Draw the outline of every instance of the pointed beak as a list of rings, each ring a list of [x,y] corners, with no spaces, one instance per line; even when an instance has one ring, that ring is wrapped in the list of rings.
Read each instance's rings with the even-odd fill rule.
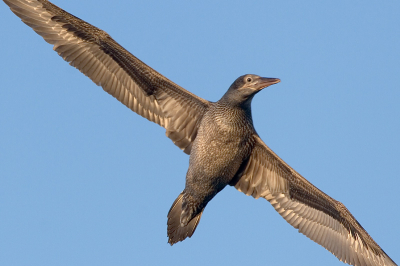
[[[255,85],[255,88],[259,91],[269,86],[280,82],[280,79],[276,78],[270,78],[260,77],[258,81]]]

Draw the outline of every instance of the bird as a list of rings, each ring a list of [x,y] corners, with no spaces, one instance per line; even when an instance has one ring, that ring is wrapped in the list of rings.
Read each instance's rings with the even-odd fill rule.
[[[274,208],[286,221],[300,232],[325,248],[343,262],[356,266],[395,265],[397,264],[384,252],[343,204],[324,193],[299,174],[270,149],[261,139],[254,128],[251,109],[251,103],[254,96],[265,88],[280,82],[278,78],[267,78],[252,74],[242,75],[235,80],[220,100],[213,102],[201,98],[179,86],[151,68],[126,50],[104,31],[74,16],[46,0],[3,0],[19,18],[47,41],[60,56],[127,107],[143,117],[165,128],[167,137],[185,153],[189,155],[189,166],[186,177],[185,187],[173,203],[167,215],[167,229],[168,243],[172,245],[191,237],[199,223],[204,209],[214,196],[227,186],[233,186],[239,191],[258,199],[263,198],[270,202]]]

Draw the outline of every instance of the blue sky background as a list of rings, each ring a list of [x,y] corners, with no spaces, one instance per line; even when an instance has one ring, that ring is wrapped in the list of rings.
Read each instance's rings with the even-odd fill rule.
[[[344,265],[328,252],[299,233],[283,220],[264,199],[255,200],[229,187],[216,196],[208,206],[193,237],[170,247],[166,235],[166,215],[173,201],[183,189],[189,158],[164,136],[164,129],[136,115],[62,60],[45,41],[17,18],[4,3],[0,3],[1,42],[2,57],[0,61],[0,265],[306,265]],[[280,78],[282,82],[267,89],[256,96],[253,102],[253,116],[256,129],[261,137],[279,156],[320,189],[345,204],[362,225],[395,262],[400,263],[399,227],[400,97],[400,3],[396,1],[217,1],[150,0],[146,1],[54,0],[56,4],[75,15],[105,30],[123,46],[153,68],[190,91],[208,100],[217,101],[237,77],[247,73]]]

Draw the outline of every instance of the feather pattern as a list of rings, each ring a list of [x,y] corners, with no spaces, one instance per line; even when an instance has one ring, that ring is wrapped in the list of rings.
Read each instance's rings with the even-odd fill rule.
[[[236,183],[232,184],[240,191],[255,198],[263,197],[268,200],[275,209],[284,219],[301,233],[322,246],[335,255],[339,260],[352,265],[361,266],[396,265],[370,236],[342,203],[333,199],[314,186],[284,162],[268,147],[262,141],[259,137],[255,135],[256,143],[245,168],[236,179]]]
[[[189,155],[203,117],[212,107],[211,103],[187,91],[166,78],[136,58],[111,38],[107,33],[68,13],[46,0],[3,0],[22,21],[44,38],[63,59],[79,70],[107,92],[133,111],[147,119],[158,124],[166,129],[166,135],[180,148]],[[254,146],[251,140],[252,151],[249,159],[247,152],[245,163],[239,162],[240,170],[230,184],[246,194],[258,198],[265,198],[285,220],[303,234],[324,247],[341,260],[350,264],[360,266],[396,265],[368,234],[342,203],[333,199],[318,189],[291,168],[265,145],[258,136],[254,134]],[[168,233],[171,245],[193,235],[204,208],[185,227],[181,227],[180,219],[184,198],[182,193],[174,203],[168,215]],[[226,125],[227,121],[236,117],[220,116],[216,120],[218,125]],[[242,124],[239,130],[243,130],[243,121],[251,123],[248,129],[254,131],[250,114],[247,119],[238,119]],[[243,81],[241,77],[234,82]]]
[[[189,92],[166,78],[142,62],[127,51],[110,37],[107,33],[68,13],[46,0],[3,0],[16,15],[49,43],[53,45],[53,49],[66,61],[79,70],[107,92],[133,111],[147,119],[158,124],[166,129],[166,135],[180,148],[189,155],[191,148],[191,144],[196,136],[200,120],[209,106],[209,102]]]

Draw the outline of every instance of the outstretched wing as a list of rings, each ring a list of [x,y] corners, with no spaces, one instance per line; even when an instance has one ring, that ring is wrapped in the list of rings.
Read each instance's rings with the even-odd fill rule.
[[[332,253],[340,260],[351,265],[368,266],[396,265],[371,237],[341,202],[335,200],[314,186],[289,166],[256,136],[256,144],[248,161],[243,169],[232,183],[238,190],[257,198],[262,197],[268,200],[279,214],[289,223],[309,238],[322,246]]]
[[[54,45],[53,49],[65,60],[78,69],[103,89],[129,108],[140,115],[166,128],[166,134],[174,143],[188,154],[190,153],[191,145],[196,136],[199,123],[205,111],[208,107],[209,102],[187,91],[160,74],[142,62],[123,48],[105,32],[68,13],[46,0],[3,0],[16,15],[49,43]]]

